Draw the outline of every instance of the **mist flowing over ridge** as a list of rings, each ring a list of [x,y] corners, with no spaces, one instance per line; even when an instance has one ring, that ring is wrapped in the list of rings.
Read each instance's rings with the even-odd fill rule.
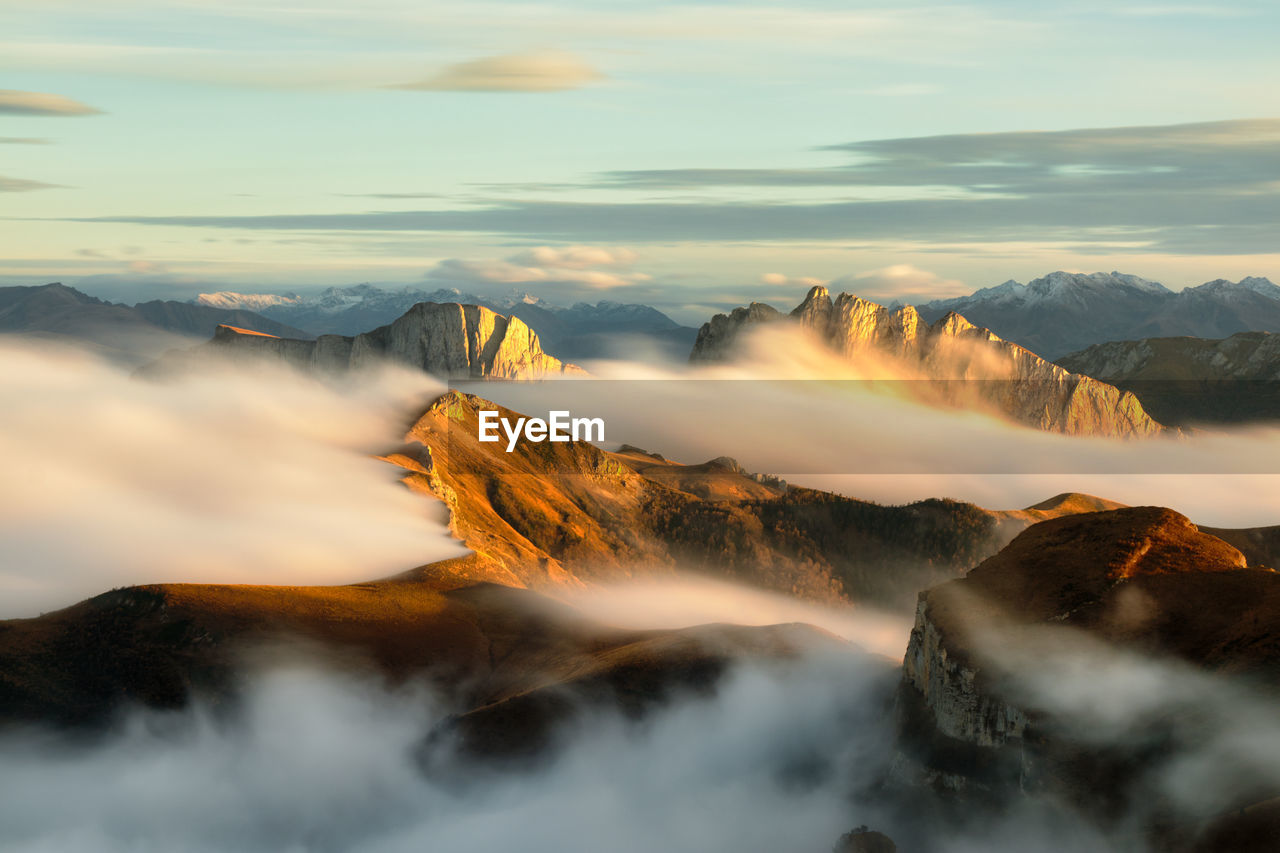
[[[784,322],[796,323],[850,363],[867,365],[869,374],[884,374],[891,378],[935,380],[928,388],[950,403],[984,405],[1020,423],[1047,431],[1096,436],[1153,436],[1164,429],[1147,415],[1137,398],[1102,382],[1064,370],[952,312],[928,326],[913,306],[890,309],[844,292],[833,301],[826,287],[815,286],[788,317],[759,302],[715,317],[701,328],[690,359],[694,363],[714,362],[729,357],[741,344],[739,339],[757,326]]]

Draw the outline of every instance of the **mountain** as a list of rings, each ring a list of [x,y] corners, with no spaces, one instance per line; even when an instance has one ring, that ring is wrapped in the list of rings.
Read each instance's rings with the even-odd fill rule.
[[[260,311],[265,315],[310,331],[315,335],[330,334],[353,336],[390,323],[404,314],[416,304],[423,302],[480,304],[495,308],[477,296],[452,289],[423,290],[415,288],[384,289],[368,283],[347,287],[330,287],[313,296],[262,294],[245,294],[227,291],[200,294],[193,300],[194,304],[246,308]]]
[[[208,338],[221,323],[271,334],[305,336],[305,332],[245,310],[216,308],[171,301],[152,301],[131,307],[101,300],[59,283],[41,286],[0,288],[0,332],[29,335],[86,345],[116,359],[132,363],[140,362],[166,348],[180,345],[184,338]]]
[[[748,475],[730,459],[685,466],[635,448],[611,454],[584,442],[520,447],[510,454],[475,439],[476,413],[482,409],[514,414],[473,395],[450,392],[432,404],[385,460],[400,467],[410,490],[444,501],[453,533],[473,551],[470,555],[416,568],[392,578],[340,587],[165,584],[118,589],[38,618],[0,621],[0,724],[37,720],[73,725],[107,722],[126,705],[179,708],[196,695],[233,696],[248,650],[302,640],[311,648],[334,650],[338,667],[372,665],[395,681],[428,675],[454,704],[455,722],[470,750],[507,754],[543,742],[547,730],[587,700],[641,708],[675,689],[705,689],[733,660],[785,657],[802,648],[836,642],[819,630],[792,625],[757,628],[710,626],[673,631],[628,631],[602,626],[540,592],[632,577],[697,570],[814,600],[850,598],[895,603],[935,580],[955,577],[968,565],[999,548],[998,515],[964,503],[935,500],[888,508]],[[1024,525],[1055,513],[1088,510],[1100,504],[1086,496],[1064,495],[1020,517]]]
[[[479,397],[451,391],[431,406],[406,434],[404,445],[385,457],[406,469],[405,483],[415,492],[436,496],[449,507],[453,533],[477,554],[470,578],[546,590],[631,577],[638,571],[653,574],[692,571],[818,601],[872,602],[887,608],[909,610],[920,588],[956,577],[1003,546],[1027,526],[1043,519],[1119,505],[1083,495],[1063,495],[1026,510],[992,511],[954,500],[930,499],[903,506],[889,506],[792,486],[770,477],[745,473],[734,460],[722,458],[699,464],[681,464],[627,445],[614,454],[585,442],[518,444],[510,454],[497,444],[478,442],[478,411],[493,410],[510,419],[519,415]]]
[[[1034,678],[1059,655],[1085,655],[1066,664],[1105,679],[1106,664],[1087,655],[1114,655],[1117,667],[1135,653],[1176,668],[1175,662],[1229,678],[1220,687],[1239,682],[1273,693],[1280,684],[1280,575],[1173,511],[1156,507],[1137,507],[1067,516],[1035,524],[964,577],[921,592],[898,700],[906,750],[924,776],[958,791],[1048,792],[1102,817],[1143,813],[1157,827],[1174,828],[1182,843],[1155,844],[1154,849],[1190,849],[1187,839],[1204,827],[1182,825],[1190,817],[1167,812],[1158,798],[1138,804],[1127,800],[1131,783],[1146,798],[1138,780],[1161,772],[1160,760],[1200,746],[1205,732],[1177,710],[1151,718],[1140,737],[1120,743],[1071,727],[1047,693],[1028,692],[1011,672]],[[1267,797],[1239,780],[1236,808]],[[1095,702],[1105,704],[1108,690],[1120,687],[1113,675]]]
[[[211,341],[190,350],[173,352],[147,369],[153,374],[197,368],[213,354],[240,359],[266,359],[279,361],[299,369],[329,372],[364,368],[386,362],[410,366],[445,379],[526,379],[584,372],[543,352],[538,336],[517,318],[506,317],[481,306],[452,303],[418,303],[391,324],[354,337],[323,335],[315,340],[287,339],[227,326],[219,326]]]
[[[944,403],[973,405],[995,411],[1020,423],[1047,431],[1096,436],[1151,436],[1164,428],[1147,415],[1136,397],[1099,381],[1067,371],[951,312],[928,326],[912,306],[890,309],[845,293],[832,302],[826,287],[812,287],[803,303],[785,317],[769,306],[756,303],[726,315],[717,315],[700,330],[690,360],[696,363],[723,360],[734,352],[744,331],[763,323],[794,322],[841,356],[857,365],[860,360],[882,366],[886,361],[905,378],[920,378],[937,381],[911,384],[914,392],[925,391]]]
[[[1204,423],[1233,423],[1280,419],[1280,335],[1263,332],[1242,332],[1220,340],[1185,337],[1154,338],[1098,344],[1057,360],[1062,367],[1109,383],[1135,394],[1154,417],[1173,425]]]
[[[669,360],[683,360],[695,338],[697,330],[678,324],[666,315],[649,306],[600,301],[595,304],[580,302],[568,308],[560,308],[539,304],[518,303],[509,308],[510,313],[521,318],[544,338],[548,350],[563,358],[580,359],[648,357],[650,350]]]
[[[396,682],[417,677],[431,681],[456,715],[451,726],[466,752],[494,759],[518,758],[547,745],[552,728],[593,705],[613,705],[639,713],[674,691],[708,689],[734,660],[784,658],[814,645],[841,645],[836,639],[808,626],[739,627],[717,626],[664,631],[624,631],[593,622],[572,608],[532,592],[493,585],[443,582],[445,576],[412,572],[388,580],[334,587],[170,584],[123,588],[37,618],[0,621],[0,726],[28,721],[82,727],[111,723],[115,714],[131,706],[178,709],[198,695],[225,703],[236,696],[247,656],[264,647],[287,648],[301,642],[335,667],[377,672]]]
[[[193,300],[199,305],[248,309],[318,334],[354,335],[390,323],[420,302],[452,302],[477,305],[518,318],[537,333],[547,352],[562,360],[612,357],[637,349],[655,348],[667,357],[678,352],[682,358],[697,331],[678,324],[656,309],[643,305],[601,301],[593,305],[581,302],[565,309],[528,294],[516,293],[504,298],[486,298],[447,287],[430,291],[417,288],[384,289],[368,283],[349,287],[331,287],[314,296],[249,294],[231,292],[201,293]]]
[[[1264,278],[1246,278],[1234,283],[1221,279],[1175,293],[1155,282],[1117,272],[1085,274],[1058,271],[1024,285],[1011,280],[995,287],[981,289],[968,296],[937,300],[917,306],[922,318],[932,322],[954,311],[1049,360],[1103,342],[1159,336],[1186,335],[1221,338],[1242,331],[1280,331],[1280,288]]]

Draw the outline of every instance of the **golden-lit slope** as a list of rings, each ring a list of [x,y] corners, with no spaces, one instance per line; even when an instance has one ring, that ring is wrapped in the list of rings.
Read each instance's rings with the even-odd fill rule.
[[[268,651],[268,657],[302,649],[337,666],[371,667],[393,681],[418,676],[430,679],[459,713],[571,685],[592,684],[598,701],[610,701],[610,689],[653,696],[682,687],[705,687],[732,659],[787,656],[809,643],[839,643],[821,631],[804,627],[743,628],[709,626],[685,631],[623,631],[593,622],[569,607],[529,591],[487,584],[457,586],[434,575],[411,574],[387,581],[334,587],[172,584],[135,587],[114,591],[39,618],[0,622],[0,723],[25,720],[67,724],[99,723],[124,706],[180,707],[197,691],[216,698],[232,696],[247,670]]]
[[[412,489],[439,497],[450,509],[454,534],[476,552],[482,579],[537,588],[666,573],[679,569],[700,571],[815,600],[869,600],[909,606],[919,588],[957,575],[1002,545],[996,516],[969,504],[940,500],[890,507],[744,476],[730,459],[696,465],[678,465],[642,452],[608,453],[584,442],[518,444],[509,454],[503,444],[478,442],[478,411],[496,410],[509,419],[516,414],[475,396],[452,391],[440,398],[410,429],[405,446],[385,458],[406,468],[406,482]]]

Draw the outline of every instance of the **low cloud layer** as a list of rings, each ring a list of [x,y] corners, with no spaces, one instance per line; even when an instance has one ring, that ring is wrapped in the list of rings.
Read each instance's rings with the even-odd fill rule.
[[[123,585],[154,582],[345,583],[385,576],[423,563],[464,553],[446,532],[442,506],[409,494],[397,481],[397,470],[370,457],[396,441],[414,410],[428,402],[440,387],[422,374],[385,372],[331,387],[264,365],[251,372],[230,370],[170,384],[147,383],[81,353],[6,342],[1,346],[0,405],[6,413],[0,431],[0,455],[8,466],[0,488],[0,549],[7,557],[0,574],[0,617],[29,616]]]
[[[852,654],[736,673],[714,699],[680,701],[639,727],[608,713],[587,720],[576,729],[569,748],[550,768],[495,777],[471,788],[455,770],[448,779],[424,776],[415,763],[414,751],[447,709],[419,690],[388,692],[378,684],[307,669],[276,671],[255,682],[240,715],[215,717],[202,708],[180,715],[139,714],[120,734],[91,749],[75,749],[41,737],[0,738],[0,843],[8,849],[90,849],[104,853],[160,847],[197,851],[359,850],[381,853],[428,850],[587,851],[701,853],[711,849],[764,853],[786,850],[823,853],[856,822],[876,821],[873,809],[851,807],[844,794],[875,772],[890,741],[878,705],[892,685],[892,671]],[[806,779],[805,769],[815,762],[820,774]]]
[[[1067,491],[1081,491],[1125,503],[1167,505],[1201,523],[1225,527],[1271,525],[1280,521],[1280,436],[1274,428],[1250,427],[1179,437],[1137,440],[1091,438],[1048,433],[1006,422],[992,413],[922,403],[910,368],[892,360],[849,362],[788,324],[765,325],[743,337],[744,352],[738,361],[688,372],[684,367],[602,361],[586,365],[595,376],[617,381],[557,383],[551,386],[498,385],[467,388],[523,412],[544,412],[550,406],[606,419],[608,441],[630,443],[694,464],[726,454],[737,459],[749,470],[782,475],[793,482],[865,499],[897,503],[933,497],[953,497],[996,509],[1020,508]]]
[[[1149,805],[1172,802],[1194,817],[1209,816],[1246,782],[1273,782],[1278,734],[1270,705],[1219,678],[1091,645],[1059,643],[1031,657],[1012,650],[999,664],[1018,701],[1053,705],[1052,730],[1082,736],[1095,746],[1125,751],[1155,727],[1180,732],[1152,774],[1127,783],[1121,800],[1131,806],[1108,832],[1031,794],[1018,796],[997,812],[978,810],[968,819],[927,787],[882,786],[894,757],[893,695],[897,669],[852,650],[816,652],[778,665],[738,665],[711,696],[680,696],[639,723],[602,710],[575,719],[555,757],[531,769],[497,773],[450,762],[448,776],[423,768],[417,758],[426,738],[452,709],[413,683],[392,691],[376,681],[299,664],[268,669],[249,679],[243,703],[216,711],[200,703],[181,713],[136,712],[108,738],[87,745],[35,730],[0,735],[0,843],[8,849],[118,851],[179,848],[192,851],[358,850],[385,853],[428,849],[703,853],[707,851],[825,853],[852,827],[866,824],[891,836],[901,849],[961,853],[1086,853],[1145,850],[1138,830]],[[433,741],[433,749],[450,749],[448,738]]]
[[[800,622],[817,626],[874,654],[900,661],[907,644],[911,622],[900,615],[879,612],[867,607],[827,606],[800,600],[788,595],[692,574],[676,578],[664,577],[556,591],[556,595],[599,621],[620,627],[636,629],[677,629],[712,623],[727,623],[747,625],[769,625]]]
[[[565,51],[543,51],[499,55],[449,65],[427,79],[398,86],[403,89],[434,91],[540,93],[577,89],[604,79],[604,75],[573,54]]]

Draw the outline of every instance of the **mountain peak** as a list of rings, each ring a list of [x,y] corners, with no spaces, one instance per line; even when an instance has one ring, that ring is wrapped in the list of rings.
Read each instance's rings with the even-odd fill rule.
[[[1117,272],[1074,273],[1058,270],[1030,282],[1026,287],[1025,291],[1028,298],[1044,298],[1061,299],[1083,290],[1131,290],[1149,294],[1167,294],[1171,292],[1162,284],[1133,275]]]
[[[1242,278],[1239,282],[1233,282],[1224,278],[1216,279],[1194,287],[1187,288],[1184,293],[1195,295],[1220,295],[1229,297],[1236,294],[1249,293],[1255,293],[1274,299],[1280,299],[1280,287],[1264,277],[1255,277],[1251,276]]]
[[[787,316],[759,303],[716,316],[701,328],[689,361],[715,362],[733,354],[739,336],[756,324],[790,321],[809,331],[821,343],[854,364],[868,365],[873,373],[886,356],[896,376],[902,372],[920,379],[940,381],[919,383],[925,393],[934,392],[948,405],[969,404],[996,412],[1030,427],[1071,434],[1144,437],[1160,433],[1164,428],[1149,417],[1135,397],[1089,377],[1072,374],[951,311],[932,325],[926,325],[914,306],[891,309],[844,292],[832,302],[825,287],[813,287],[801,304]],[[992,380],[1000,382],[953,382],[948,380]],[[1013,382],[1013,393],[1006,394],[1006,382]],[[957,399],[956,394],[975,396]]]
[[[326,335],[312,341],[263,335],[226,325],[220,326],[211,341],[190,351],[177,351],[151,367],[161,372],[200,363],[199,359],[211,348],[240,356],[282,361],[304,371],[341,372],[384,362],[403,364],[443,378],[482,379],[527,379],[563,374],[583,374],[582,369],[546,354],[537,335],[520,318],[499,314],[484,306],[453,303],[418,302],[392,323],[353,337]]]
[[[806,327],[824,332],[831,320],[834,308],[827,288],[819,284],[810,289],[802,303],[790,312],[790,316],[796,318]]]

